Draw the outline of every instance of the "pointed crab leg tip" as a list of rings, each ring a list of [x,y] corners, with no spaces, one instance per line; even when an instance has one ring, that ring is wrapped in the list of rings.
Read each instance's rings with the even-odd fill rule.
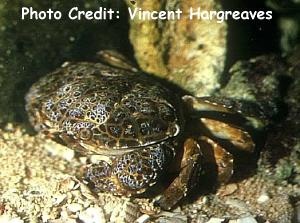
[[[164,199],[160,199],[156,201],[155,200],[154,205],[157,206],[166,211],[170,211],[172,209],[173,205],[171,205]]]

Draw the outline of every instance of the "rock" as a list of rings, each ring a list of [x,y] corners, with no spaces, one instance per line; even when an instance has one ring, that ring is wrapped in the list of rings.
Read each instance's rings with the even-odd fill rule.
[[[163,215],[158,218],[153,222],[158,223],[186,223],[188,222],[187,218],[188,217],[181,214],[171,213],[168,214],[164,215]]]
[[[236,220],[231,220],[227,223],[257,223],[257,222],[254,217],[250,216],[248,216],[246,217],[240,218]]]
[[[67,206],[67,210],[73,213],[75,213],[80,211],[84,208],[83,207],[81,204],[75,203],[71,203],[73,204],[68,204]]]
[[[244,212],[249,212],[249,205],[246,204],[243,200],[237,199],[226,199],[226,204],[232,207],[239,209]]]
[[[300,183],[300,166],[299,157],[300,145],[299,141],[300,137],[299,131],[300,125],[300,115],[299,110],[300,96],[300,68],[299,64],[300,58],[300,48],[298,48],[288,60],[289,62],[289,80],[285,85],[287,89],[284,90],[286,95],[284,101],[286,108],[286,115],[270,129],[260,160],[259,168],[262,172],[268,167],[272,167],[266,175],[268,178],[272,178],[278,184],[286,185],[288,183],[299,185]]]
[[[53,204],[54,206],[59,205],[66,200],[67,196],[66,194],[57,194],[57,195],[53,197]]]
[[[79,214],[79,219],[84,223],[106,223],[103,211],[100,207],[91,207],[83,211]]]
[[[25,222],[18,217],[12,217],[8,215],[4,214],[5,215],[0,215],[0,222],[7,223],[23,223]]]
[[[224,219],[218,218],[212,218],[206,223],[224,223],[226,219],[222,218]]]
[[[280,31],[280,46],[282,51],[285,55],[290,53],[290,52],[294,50],[295,46],[300,42],[300,6],[300,2],[297,0],[287,0],[283,1],[273,0],[267,0],[266,3],[277,15],[278,25],[278,27]]]
[[[46,140],[47,143],[45,143],[44,148],[47,151],[53,155],[62,157],[63,158],[66,160],[70,161],[74,158],[75,154],[75,151],[67,147],[60,144],[53,142],[55,141],[50,140]]]
[[[135,19],[130,21],[130,39],[135,51],[135,56],[140,66],[144,71],[154,74],[172,81],[187,90],[198,96],[208,95],[220,88],[220,81],[224,66],[226,50],[226,45],[227,27],[226,22],[219,23],[215,20],[211,21],[199,20],[194,18],[190,20],[188,17],[190,6],[196,10],[199,6],[203,10],[220,10],[221,6],[218,1],[212,0],[203,2],[194,0],[190,1],[178,0],[168,0],[164,2],[157,0],[146,0],[144,1],[139,1],[133,6],[129,1],[128,5],[133,8],[139,7],[145,10],[161,10],[174,11],[179,8],[183,11],[183,15],[181,19],[160,21],[150,20],[151,21]]]
[[[281,87],[282,77],[288,77],[288,68],[286,65],[284,60],[278,56],[274,55],[263,55],[244,61],[238,61],[230,68],[229,73],[230,78],[226,85],[220,91],[217,95],[223,97],[227,97],[236,100],[240,100],[249,103],[249,107],[257,105],[262,113],[258,113],[257,116],[261,116],[263,120],[267,120],[269,121],[280,113],[280,106],[282,102]],[[265,126],[266,123],[261,126]]]
[[[144,214],[138,218],[135,222],[136,223],[145,223],[149,222],[150,218],[150,216],[146,214]]]
[[[263,193],[258,197],[257,202],[261,204],[262,203],[264,203],[268,201],[269,199],[270,201],[270,198],[267,193]]]

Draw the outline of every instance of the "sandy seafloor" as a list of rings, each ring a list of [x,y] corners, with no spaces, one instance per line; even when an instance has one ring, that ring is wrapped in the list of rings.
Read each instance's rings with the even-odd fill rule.
[[[47,222],[51,223],[70,222],[173,222],[204,222],[215,223],[228,222],[232,223],[273,222],[297,222],[295,216],[296,212],[290,199],[291,195],[299,194],[299,185],[276,186],[272,180],[262,178],[259,174],[245,179],[238,183],[229,184],[218,189],[217,193],[201,196],[192,203],[186,203],[169,212],[159,210],[159,208],[153,206],[153,201],[146,199],[134,199],[118,197],[103,193],[95,194],[89,190],[80,176],[86,160],[86,157],[79,157],[71,150],[39,135],[32,136],[27,133],[24,127],[8,124],[0,133],[0,161],[1,165],[0,180],[0,222],[12,222],[16,223],[27,222]]]

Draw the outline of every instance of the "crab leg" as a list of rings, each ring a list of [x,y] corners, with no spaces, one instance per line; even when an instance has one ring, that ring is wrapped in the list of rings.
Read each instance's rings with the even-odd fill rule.
[[[97,56],[100,61],[108,64],[112,66],[127,70],[134,72],[137,72],[138,70],[138,69],[134,67],[134,65],[129,62],[127,58],[113,50],[102,50],[98,52],[97,51]]]
[[[194,139],[188,138],[184,144],[184,150],[182,159],[180,167],[181,169],[179,175],[169,186],[165,191],[162,196],[158,201],[159,206],[165,210],[169,210],[177,204],[182,198],[186,196],[188,191],[196,185],[201,171],[201,153],[199,144]]]
[[[202,135],[199,139],[199,143],[201,147],[201,151],[203,155],[203,166],[208,166],[210,169],[210,172],[213,172],[210,167],[212,166],[212,165],[216,167],[216,174],[215,174],[217,177],[218,183],[223,184],[229,181],[233,173],[233,156],[216,142]]]
[[[234,112],[228,98],[227,104],[219,104],[214,102],[208,101],[208,99],[197,98],[190,96],[184,96],[183,99],[186,103],[190,109],[191,113],[194,111],[200,112],[204,112],[208,113],[211,112],[215,114],[213,115],[218,115],[221,120],[216,120],[213,118],[214,116],[203,115],[199,118],[202,124],[201,131],[208,136],[217,138],[221,140],[230,142],[232,144],[238,149],[249,152],[253,152],[255,145],[249,133],[240,128],[233,124],[229,124],[229,122],[242,122],[238,124],[247,125],[247,120],[240,115],[241,111]],[[198,115],[194,118],[198,119]],[[202,128],[206,129],[206,133]]]
[[[255,147],[255,145],[250,135],[246,132],[241,129],[229,124],[219,121],[207,118],[201,118],[200,120],[209,131],[211,135],[222,140],[226,140],[233,144],[236,148],[242,150],[242,151],[253,152]]]
[[[266,115],[262,104],[246,101],[240,100],[233,100],[229,98],[200,97],[202,98],[186,95],[181,98],[186,104],[191,116],[199,117],[199,112],[201,116],[210,117],[214,117],[218,116],[218,120],[219,119],[225,122],[230,122],[236,123],[245,127],[258,129],[262,129],[268,125],[269,123],[268,117]]]
[[[182,100],[187,104],[190,109],[190,110],[203,111],[214,111],[228,113],[232,113],[230,114],[236,113],[231,110],[232,107],[228,105],[227,106],[223,104],[218,104],[214,102],[209,101],[208,99],[196,98],[192,96],[188,95],[186,95],[182,97]]]
[[[203,136],[199,138],[199,145],[196,140],[190,138],[185,141],[184,146],[184,150],[183,157],[181,163],[181,168],[180,172],[178,176],[170,185],[165,191],[162,196],[158,201],[159,206],[165,210],[169,210],[173,207],[195,187],[198,183],[203,169],[202,166],[205,166],[209,168],[213,165],[216,166],[215,170],[216,176],[217,174],[218,183],[222,184],[227,182],[230,178],[233,172],[233,156],[218,144],[212,140],[207,137]]]

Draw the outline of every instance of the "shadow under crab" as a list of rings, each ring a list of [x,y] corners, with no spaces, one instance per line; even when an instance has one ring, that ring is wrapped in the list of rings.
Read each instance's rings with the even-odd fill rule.
[[[97,154],[101,157],[98,163],[89,165],[87,169],[86,178],[96,189],[119,195],[131,196],[141,194],[164,181],[168,183],[157,203],[164,209],[171,209],[183,198],[187,196],[197,185],[202,184],[201,175],[212,175],[218,183],[226,183],[231,177],[234,167],[235,150],[245,153],[253,153],[255,144],[250,133],[251,127],[250,120],[256,116],[263,116],[259,109],[245,107],[242,103],[228,99],[196,98],[190,95],[184,95],[165,85],[159,80],[132,67],[118,54],[108,56],[104,53],[106,64],[85,62],[66,63],[60,68],[44,77],[32,86],[26,97],[26,108],[30,121],[36,130],[45,134],[49,137],[85,154]],[[248,112],[246,116],[242,115],[244,111]],[[231,148],[229,153],[225,148]]]

